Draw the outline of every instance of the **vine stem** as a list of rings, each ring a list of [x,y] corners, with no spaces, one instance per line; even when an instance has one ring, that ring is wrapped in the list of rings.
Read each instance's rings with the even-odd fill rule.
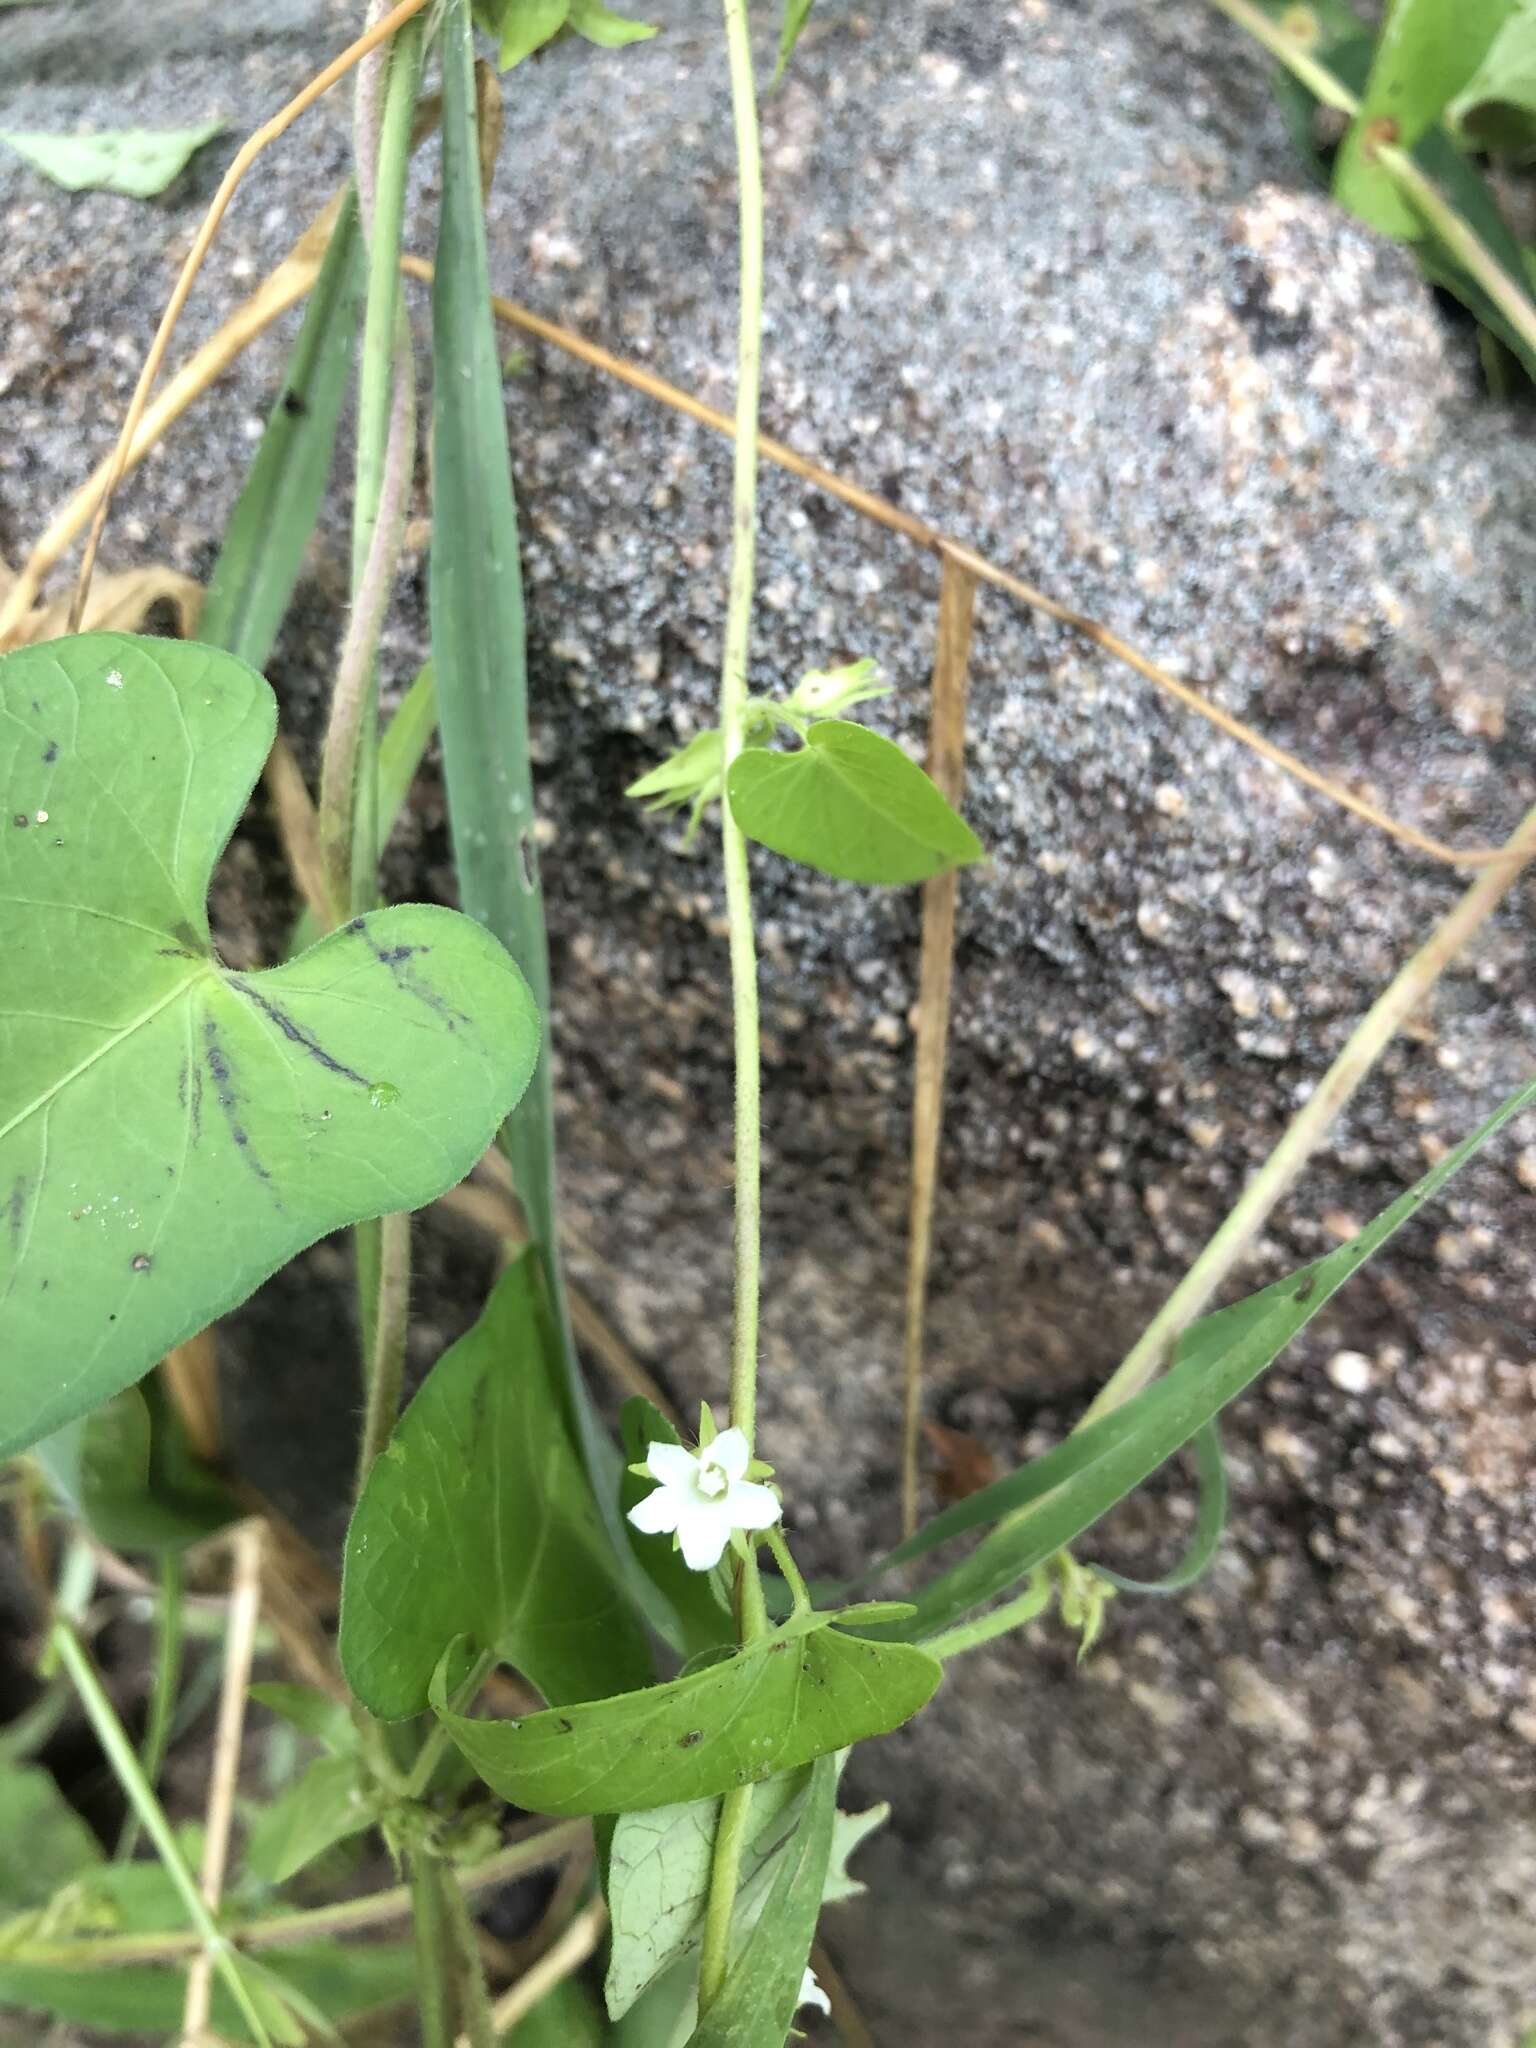
[[[746,0],[722,0],[738,166],[740,286],[732,509],[732,559],[718,713],[725,777],[744,744],[749,694],[748,663],[755,579],[761,338],[764,286],[764,207],[755,84]],[[729,1419],[755,1441],[761,1251],[760,1045],[757,964],[746,842],[723,789],[721,800],[722,847],[731,970],[735,1072],[735,1189],[734,1302]],[[699,2006],[702,2013],[719,1994],[728,1967],[730,1925],[750,1816],[752,1788],[744,1785],[724,1794],[716,1832],[700,1959]],[[754,1550],[749,1546],[738,1587],[739,1633],[744,1645],[766,1632],[767,1620]]]
[[[1536,304],[1500,263],[1409,153],[1385,135],[1373,139],[1367,126],[1367,152],[1502,313],[1527,347],[1536,352]],[[1250,0],[1212,0],[1212,4],[1263,46],[1322,103],[1354,119],[1361,111],[1357,97],[1283,27]]]

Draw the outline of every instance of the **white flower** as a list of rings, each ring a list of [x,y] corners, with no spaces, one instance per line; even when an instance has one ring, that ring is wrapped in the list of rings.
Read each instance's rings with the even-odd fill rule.
[[[827,1994],[819,1984],[813,1969],[807,1967],[804,1972],[797,2002],[797,2009],[808,2004],[816,2006],[830,2016],[831,2012],[831,2003]]]
[[[628,1512],[631,1524],[644,1533],[675,1533],[684,1561],[693,1570],[708,1570],[717,1564],[735,1530],[761,1531],[779,1520],[781,1505],[770,1488],[745,1479],[752,1453],[741,1428],[727,1428],[695,1454],[678,1444],[653,1443],[649,1446],[644,1468],[660,1485]]]

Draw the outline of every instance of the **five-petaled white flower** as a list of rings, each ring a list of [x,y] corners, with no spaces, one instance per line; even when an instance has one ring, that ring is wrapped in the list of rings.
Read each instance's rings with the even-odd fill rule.
[[[752,1454],[742,1429],[733,1427],[723,1431],[695,1454],[678,1444],[650,1443],[644,1468],[660,1485],[628,1512],[631,1524],[644,1533],[675,1533],[685,1564],[695,1571],[709,1570],[717,1564],[735,1530],[762,1531],[780,1520],[781,1505],[773,1490],[745,1478]]]
[[[827,1993],[820,1985],[813,1969],[807,1967],[804,1972],[797,2002],[797,2008],[810,2004],[818,2007],[830,2016],[831,2012],[831,2003]]]

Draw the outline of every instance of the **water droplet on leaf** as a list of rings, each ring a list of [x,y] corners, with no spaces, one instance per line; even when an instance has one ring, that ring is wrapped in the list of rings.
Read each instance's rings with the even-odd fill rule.
[[[391,1107],[400,1100],[400,1089],[389,1082],[379,1082],[372,1085],[369,1090],[369,1105],[376,1109],[385,1109]]]

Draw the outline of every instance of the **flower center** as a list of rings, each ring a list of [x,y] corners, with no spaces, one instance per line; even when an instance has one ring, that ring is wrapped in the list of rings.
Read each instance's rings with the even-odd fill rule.
[[[707,1499],[719,1499],[727,1492],[730,1482],[727,1474],[718,1464],[706,1459],[701,1460],[697,1483],[698,1491]]]

